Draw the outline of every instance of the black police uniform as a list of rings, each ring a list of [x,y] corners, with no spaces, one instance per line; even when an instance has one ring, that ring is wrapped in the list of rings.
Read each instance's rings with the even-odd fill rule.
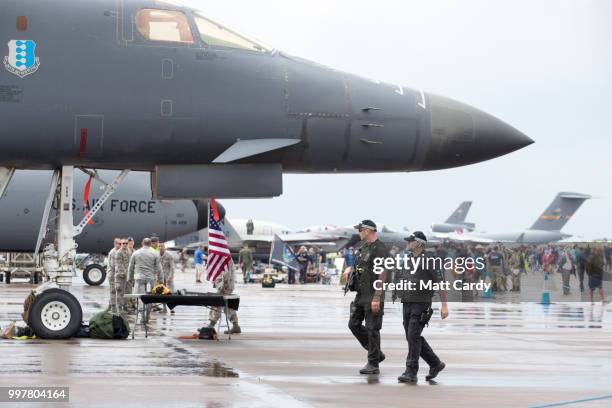
[[[426,267],[419,267],[413,275],[411,271],[401,270],[396,272],[395,282],[398,283],[402,280],[414,282],[415,286],[415,290],[408,290],[396,291],[395,296],[401,299],[403,309],[403,324],[408,345],[408,355],[406,361],[406,373],[416,376],[419,368],[419,357],[422,357],[430,367],[436,367],[440,365],[441,361],[421,333],[431,317],[432,313],[431,305],[434,292],[433,290],[421,289],[420,282],[429,282],[436,283],[441,281],[439,274],[433,269],[427,267],[426,257],[422,257],[422,262]]]
[[[358,257],[355,262],[354,270],[356,281],[356,288],[357,293],[355,298],[351,305],[349,322],[348,326],[361,345],[368,351],[368,362],[377,368],[381,358],[380,341],[380,330],[382,325],[384,310],[384,292],[381,294],[380,309],[378,313],[373,313],[371,309],[371,304],[375,291],[373,285],[375,281],[380,279],[380,275],[374,274],[374,259],[378,257],[385,258],[389,256],[388,248],[378,239],[375,242],[363,244]],[[365,319],[365,327],[363,324]]]

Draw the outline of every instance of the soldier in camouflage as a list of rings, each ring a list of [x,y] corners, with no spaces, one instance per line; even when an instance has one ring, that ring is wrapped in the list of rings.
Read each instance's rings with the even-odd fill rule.
[[[233,294],[235,286],[235,265],[231,260],[227,269],[227,270],[220,275],[215,282],[215,286],[219,294],[226,295]],[[229,321],[232,322],[232,327],[230,330],[226,330],[225,333],[238,334],[242,333],[239,325],[236,310],[230,309],[228,307],[227,312]],[[209,327],[214,328],[222,314],[222,307],[216,307],[211,309],[209,316]]]
[[[115,307],[115,277],[114,256],[116,252],[121,248],[121,238],[114,238],[114,246],[109,252],[107,258],[107,276],[109,284],[109,303],[108,310],[112,312],[116,312]]]
[[[121,248],[115,252],[113,261],[115,269],[114,283],[115,289],[115,293],[114,300],[116,313],[127,313],[127,303],[124,297],[126,290],[129,264],[130,260],[130,252],[128,248],[128,242],[125,238],[120,240]]]
[[[161,262],[162,275],[158,282],[164,285],[172,292],[174,292],[174,282],[175,262],[174,258],[171,253],[167,251],[164,243],[160,243],[159,247]]]

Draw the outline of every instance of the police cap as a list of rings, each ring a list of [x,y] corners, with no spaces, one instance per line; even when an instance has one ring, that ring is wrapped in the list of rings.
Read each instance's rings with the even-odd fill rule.
[[[404,238],[404,240],[409,242],[411,241],[415,241],[419,242],[423,244],[427,243],[427,239],[424,233],[420,231],[415,231],[413,234],[408,237]]]
[[[375,223],[371,220],[363,220],[362,222],[354,226],[355,229],[359,230],[364,229],[368,229],[373,231],[377,231],[377,227]]]

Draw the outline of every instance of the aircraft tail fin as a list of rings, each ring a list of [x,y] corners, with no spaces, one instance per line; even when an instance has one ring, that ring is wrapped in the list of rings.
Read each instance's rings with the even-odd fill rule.
[[[535,222],[530,229],[537,230],[559,231],[567,222],[584,202],[592,197],[589,195],[577,193],[561,192],[555,198],[549,206]]]
[[[472,204],[472,201],[463,201],[460,205],[451,215],[446,221],[446,223],[453,224],[459,224],[464,223],[465,220]]]

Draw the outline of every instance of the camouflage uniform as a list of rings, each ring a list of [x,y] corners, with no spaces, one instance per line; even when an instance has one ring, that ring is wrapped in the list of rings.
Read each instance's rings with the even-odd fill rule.
[[[181,272],[185,272],[187,270],[189,262],[189,257],[187,254],[186,250],[183,250],[181,253],[180,258]]]
[[[109,284],[109,304],[108,309],[112,312],[116,312],[115,307],[115,273],[114,260],[114,256],[117,251],[114,246],[109,252],[107,258],[107,277]]]
[[[503,292],[507,291],[507,281],[506,277],[503,272],[504,262],[503,254],[497,250],[489,252],[488,259],[488,269],[492,275],[492,279],[494,284],[493,289],[495,291],[499,291]]]
[[[252,271],[253,261],[253,256],[251,250],[245,247],[240,250],[239,255],[239,262],[240,262],[243,275],[243,279],[244,283],[248,283],[248,274]]]
[[[161,254],[161,263],[162,275],[159,280],[161,284],[162,282],[172,292],[174,292],[174,274],[175,270],[174,257],[166,250],[162,256]]]
[[[114,278],[115,284],[115,297],[114,295],[115,308],[117,312],[127,312],[127,303],[124,297],[126,291],[128,272],[128,268],[130,260],[130,252],[126,249],[121,249],[114,254],[114,260],[115,274]]]
[[[230,262],[228,270],[220,275],[215,282],[215,286],[219,294],[226,295],[233,294],[235,283],[235,267],[232,261]],[[213,327],[217,323],[221,316],[222,312],[222,307],[216,307],[211,309],[209,314],[210,326]],[[228,308],[227,312],[229,321],[233,324],[234,328],[238,328],[238,319],[236,310]]]
[[[512,291],[520,291],[521,275],[521,255],[517,251],[512,254],[509,259],[508,263],[511,271]]]

